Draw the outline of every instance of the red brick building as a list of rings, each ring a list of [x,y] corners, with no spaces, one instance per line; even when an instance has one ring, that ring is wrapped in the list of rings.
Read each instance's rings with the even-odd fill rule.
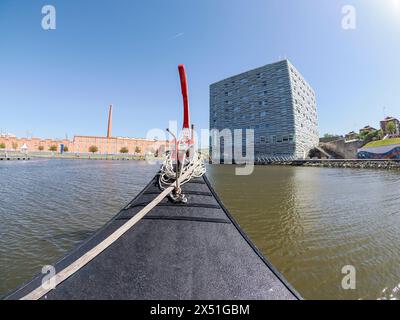
[[[60,146],[62,145],[67,146],[71,151],[70,147],[72,142],[66,139],[60,140],[49,139],[31,138],[19,138],[11,136],[4,135],[0,137],[0,149],[20,151],[22,149],[26,146],[28,152],[39,151],[50,151],[50,147],[56,148],[57,151],[60,151]]]
[[[56,149],[57,153],[61,151],[61,146],[67,147],[68,152],[75,153],[90,153],[92,145],[98,148],[96,154],[115,154],[124,153],[138,155],[143,155],[159,153],[163,153],[169,141],[161,141],[138,138],[116,137],[112,137],[111,131],[112,127],[112,106],[110,106],[109,111],[108,125],[107,132],[107,136],[74,136],[72,141],[65,139],[56,140],[52,139],[26,138],[19,138],[9,135],[0,135],[0,149],[33,152],[43,152],[54,151],[50,149]]]

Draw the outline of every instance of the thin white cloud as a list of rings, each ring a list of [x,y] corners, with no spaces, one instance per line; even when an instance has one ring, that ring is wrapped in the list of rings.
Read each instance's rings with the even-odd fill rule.
[[[184,35],[184,34],[185,33],[181,32],[174,35],[174,36],[170,38],[172,40],[180,37]]]

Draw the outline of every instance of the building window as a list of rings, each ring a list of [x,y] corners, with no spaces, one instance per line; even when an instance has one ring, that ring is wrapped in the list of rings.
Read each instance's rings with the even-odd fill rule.
[[[274,134],[272,137],[272,143],[275,144],[277,140],[277,138]]]
[[[266,137],[265,136],[261,136],[260,139],[260,143],[266,143]]]

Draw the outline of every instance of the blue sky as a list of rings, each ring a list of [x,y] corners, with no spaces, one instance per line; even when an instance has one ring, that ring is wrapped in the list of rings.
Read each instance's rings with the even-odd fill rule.
[[[182,104],[177,69],[178,63],[185,63],[188,74],[191,116],[198,128],[208,128],[209,84],[235,74],[287,57],[304,76],[316,91],[320,133],[345,133],[368,124],[377,126],[384,113],[400,117],[400,0],[361,0],[357,1],[309,0],[213,0],[192,1],[176,0],[125,1],[65,0],[29,1],[1,0],[0,6],[0,130],[26,136],[28,131],[38,137],[63,138],[65,134],[102,135],[106,133],[107,108],[110,103],[114,104],[113,135],[143,137],[150,128],[166,128],[169,120],[178,119],[180,124]],[[41,28],[42,5],[53,4],[57,11],[57,29],[46,31]],[[357,30],[341,29],[342,7],[347,4],[354,5],[357,10]]]

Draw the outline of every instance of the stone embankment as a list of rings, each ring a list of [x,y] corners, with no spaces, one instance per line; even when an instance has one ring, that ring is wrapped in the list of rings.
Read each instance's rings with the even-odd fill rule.
[[[280,165],[303,166],[316,167],[339,168],[347,168],[370,169],[400,169],[400,159],[394,160],[366,160],[362,159],[348,160],[333,160],[303,160],[281,161],[267,161],[255,163],[258,165]]]

